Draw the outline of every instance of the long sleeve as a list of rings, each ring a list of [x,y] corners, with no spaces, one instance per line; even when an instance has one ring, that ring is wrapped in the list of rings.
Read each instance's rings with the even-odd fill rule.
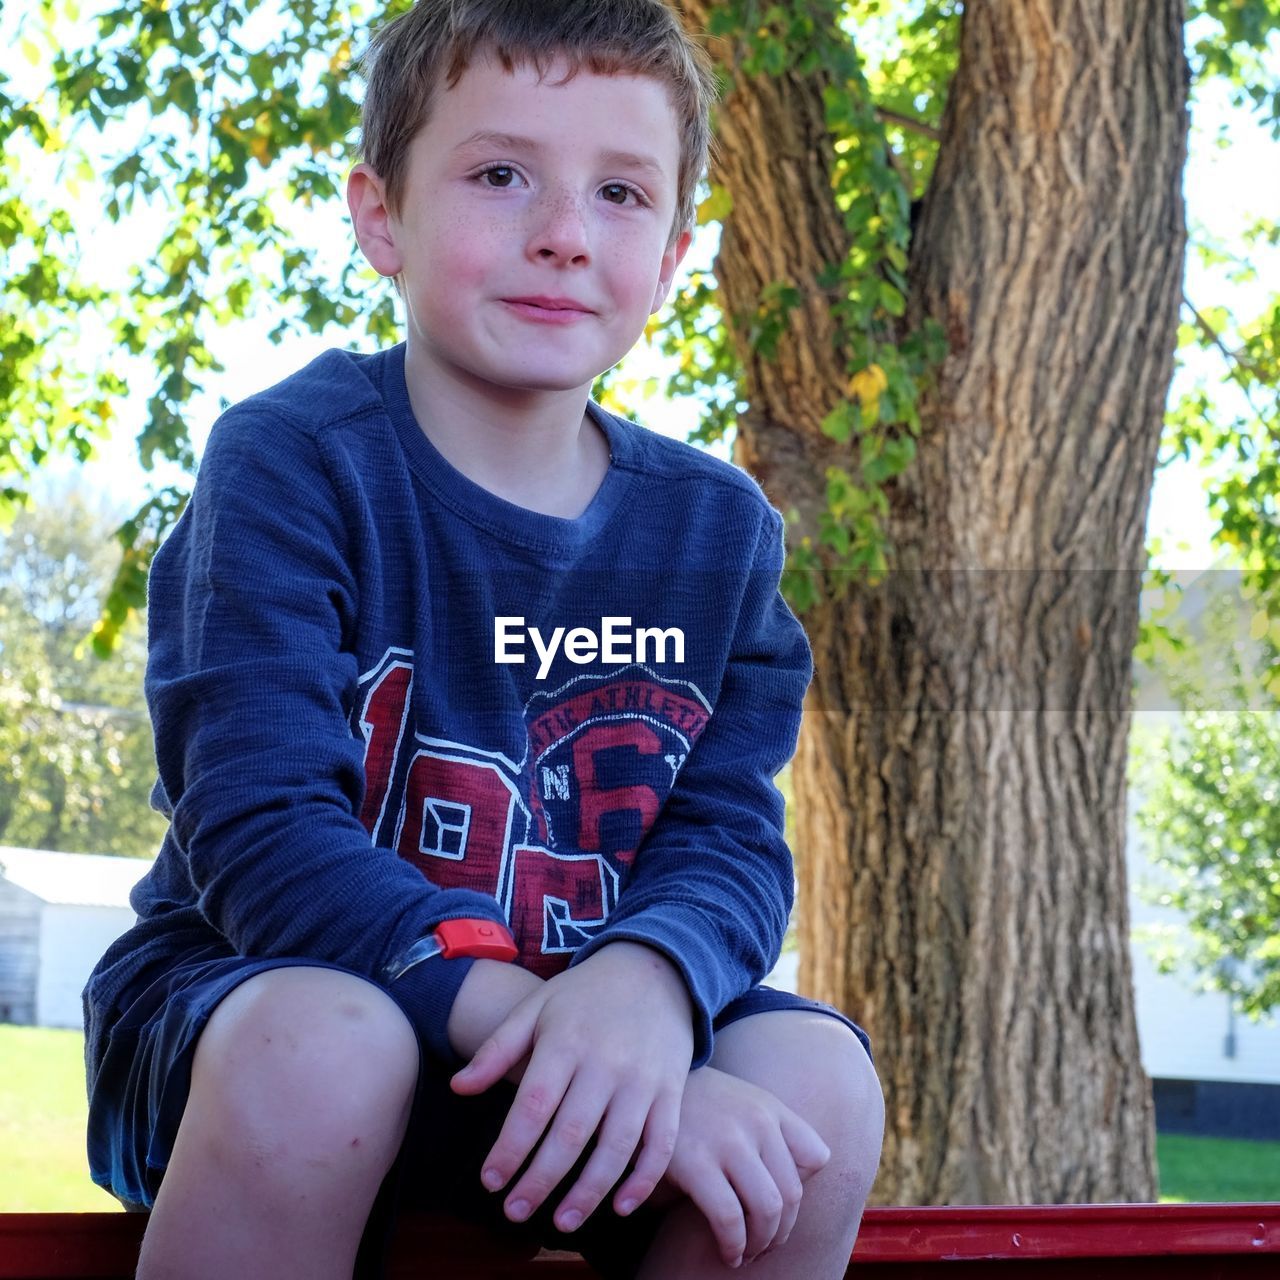
[[[310,956],[350,968],[386,986],[437,1053],[447,1048],[444,1023],[470,961],[432,961],[391,982],[384,970],[406,947],[441,920],[462,917],[505,918],[495,898],[472,889],[437,887],[391,849],[375,846],[359,818],[364,784],[364,745],[352,734],[349,717],[359,672],[348,642],[361,604],[354,564],[357,525],[322,460],[313,434],[298,428],[280,411],[240,410],[225,414],[212,432],[189,508],[155,559],[149,586],[150,657],[145,685],[155,727],[160,800],[172,817],[171,839],[182,856],[202,914],[243,956]]]
[[[762,528],[740,608],[724,678],[705,730],[692,748],[659,815],[637,851],[632,873],[606,926],[575,953],[571,964],[579,964],[608,942],[625,939],[649,945],[669,956],[685,977],[695,1009],[693,1069],[706,1063],[712,1051],[712,1018],[733,999],[761,981],[776,964],[794,896],[793,862],[784,837],[784,802],[772,779],[795,752],[803,698],[813,673],[812,658],[805,632],[777,590],[783,565],[783,524],[771,507]]]

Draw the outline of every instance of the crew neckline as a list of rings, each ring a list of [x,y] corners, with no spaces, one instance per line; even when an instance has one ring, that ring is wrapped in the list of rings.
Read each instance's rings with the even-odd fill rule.
[[[461,472],[439,451],[419,425],[411,407],[405,376],[406,343],[401,342],[387,352],[382,394],[391,420],[406,452],[410,466],[439,499],[466,520],[506,540],[540,551],[574,551],[591,542],[616,512],[635,479],[632,463],[637,444],[634,425],[609,413],[589,397],[585,408],[607,437],[611,462],[588,507],[576,518],[567,518],[534,511],[500,497]]]

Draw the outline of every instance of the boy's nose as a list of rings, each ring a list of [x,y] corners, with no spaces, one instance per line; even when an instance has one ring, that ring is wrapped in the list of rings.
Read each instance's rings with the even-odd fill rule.
[[[549,252],[558,257],[573,258],[587,253],[589,249],[585,214],[576,195],[563,191],[548,193],[538,205],[534,214],[530,245],[533,252],[539,256]]]

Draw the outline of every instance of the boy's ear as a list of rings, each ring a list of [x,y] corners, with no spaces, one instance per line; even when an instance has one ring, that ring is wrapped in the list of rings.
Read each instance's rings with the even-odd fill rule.
[[[664,253],[661,263],[660,272],[650,313],[654,314],[660,309],[664,302],[678,267],[689,247],[693,238],[691,230],[685,229]]]
[[[368,164],[358,163],[349,173],[346,186],[346,198],[357,240],[363,254],[378,273],[384,276],[397,276],[402,268],[401,254],[396,243],[391,215],[385,203],[385,189],[381,178]]]

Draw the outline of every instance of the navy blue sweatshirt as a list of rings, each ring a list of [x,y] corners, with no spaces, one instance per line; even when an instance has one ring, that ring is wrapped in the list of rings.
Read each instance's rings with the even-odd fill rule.
[[[471,959],[429,960],[393,978],[399,956],[443,919],[480,916],[510,923],[525,967],[547,979],[613,940],[639,941],[669,956],[686,980],[694,1009],[694,1068],[710,1058],[712,1016],[772,970],[792,905],[793,873],[774,776],[793,753],[812,662],[804,631],[779,594],[784,523],[745,471],[588,404],[611,447],[610,468],[588,508],[574,520],[533,512],[497,497],[454,469],[418,427],[407,396],[403,345],[371,356],[330,350],[297,374],[229,409],[213,427],[189,506],[155,558],[150,578],[147,695],[154,726],[159,775],[152,801],[172,822],[154,867],[131,895],[138,922],[102,957],[84,992],[90,1072],[116,1013],[155,976],[189,953],[319,958],[378,981],[411,1017],[425,1049],[457,1065],[444,1026]]]

